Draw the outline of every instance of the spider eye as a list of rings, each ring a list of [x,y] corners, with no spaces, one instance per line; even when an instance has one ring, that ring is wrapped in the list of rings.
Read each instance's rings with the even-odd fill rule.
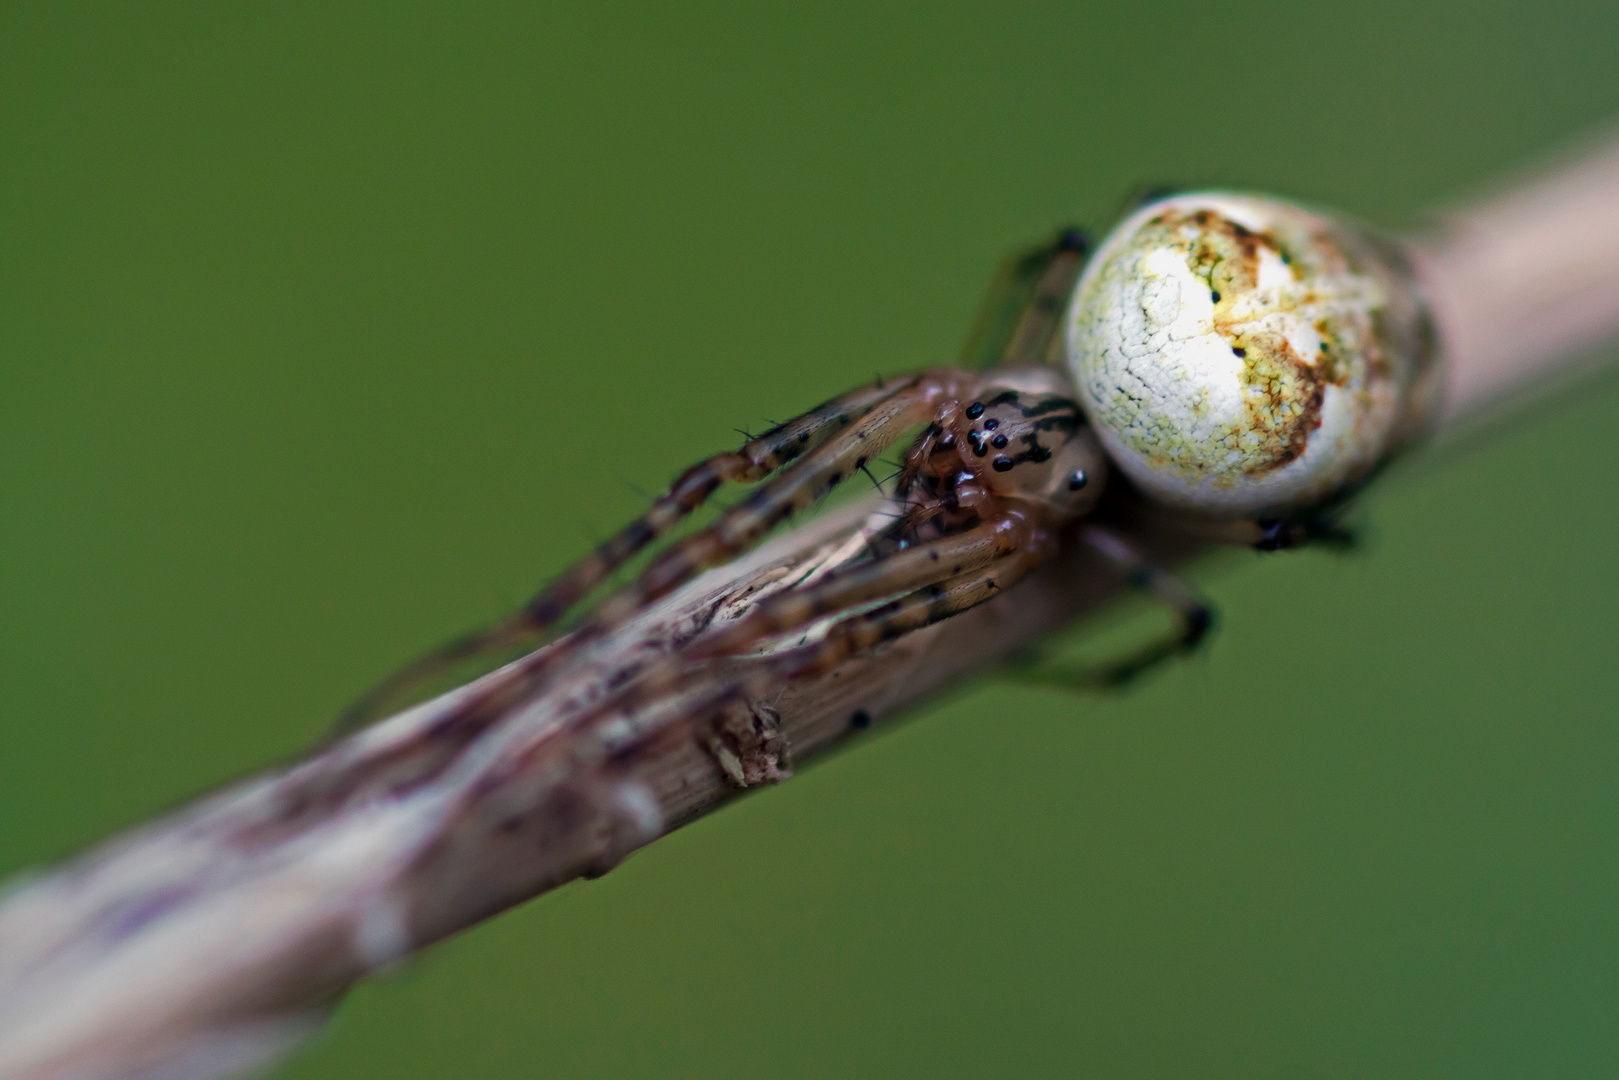
[[[1067,358],[1081,404],[1114,461],[1137,485],[1163,502],[1218,516],[1246,516],[1316,503],[1362,476],[1428,419],[1437,385],[1427,318],[1398,252],[1355,226],[1275,198],[1201,191],[1148,204],[1125,220],[1103,243],[1080,279],[1067,318]]]
[[[1013,468],[1014,464],[1013,460],[1009,457],[1002,455],[993,459],[992,466],[995,471],[1000,472],[1006,472]]]

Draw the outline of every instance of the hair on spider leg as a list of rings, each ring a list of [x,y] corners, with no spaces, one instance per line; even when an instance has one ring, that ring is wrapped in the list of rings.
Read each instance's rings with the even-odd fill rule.
[[[656,501],[657,497],[626,477],[621,476],[617,479],[623,486],[649,504]],[[598,536],[594,538],[598,544],[602,538]]]

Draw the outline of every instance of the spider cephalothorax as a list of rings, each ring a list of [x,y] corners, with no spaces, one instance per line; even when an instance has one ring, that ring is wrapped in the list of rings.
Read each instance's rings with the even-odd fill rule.
[[[1095,501],[1106,463],[1063,379],[1049,369],[1031,368],[999,373],[968,401],[953,399],[943,403],[935,420],[908,450],[894,496],[908,505],[911,521],[919,523],[936,515],[949,527],[965,525],[1007,503],[1025,512],[1067,518],[1080,515]]]

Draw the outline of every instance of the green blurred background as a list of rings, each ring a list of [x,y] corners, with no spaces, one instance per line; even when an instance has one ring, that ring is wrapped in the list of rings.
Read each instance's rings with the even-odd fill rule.
[[[1425,0],[1346,7],[1297,3],[785,6],[546,4],[26,5],[0,12],[0,872],[39,863],[305,745],[355,692],[418,649],[501,612],[619,523],[687,461],[878,372],[950,359],[1000,253],[1069,219],[1100,227],[1143,184],[1238,184],[1307,196],[1399,228],[1619,113],[1619,8],[1607,0],[1515,4]],[[602,881],[570,887],[469,933],[350,998],[324,1039],[282,1077],[782,1076],[1582,1077],[1619,1070],[1619,718],[1614,707],[1619,382],[1601,377],[1403,466],[1364,501],[1372,542],[1362,555],[1235,556],[1199,574],[1225,620],[1207,653],[1111,700],[982,681],[845,753],[656,844]]]

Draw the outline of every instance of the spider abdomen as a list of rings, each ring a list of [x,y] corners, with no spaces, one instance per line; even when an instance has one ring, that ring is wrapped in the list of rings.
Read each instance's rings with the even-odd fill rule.
[[[1161,502],[1227,518],[1284,512],[1320,502],[1365,475],[1425,419],[1434,395],[1431,336],[1425,314],[1397,254],[1355,226],[1274,198],[1202,191],[1150,203],[1127,218],[1103,243],[1079,282],[1068,316],[1067,356],[1078,397],[1113,461],[1134,482]]]

